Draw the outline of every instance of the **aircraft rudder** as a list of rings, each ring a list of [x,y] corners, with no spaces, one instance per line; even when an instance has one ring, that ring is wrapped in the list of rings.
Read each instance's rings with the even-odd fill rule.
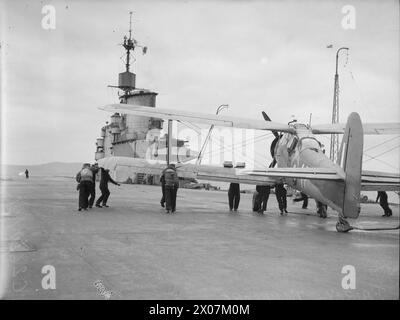
[[[361,188],[362,162],[363,150],[363,136],[364,138],[362,123],[358,113],[353,112],[349,115],[348,119],[339,154],[338,163],[343,169],[345,173],[345,184],[343,200],[343,214],[345,218],[356,218],[359,216],[360,208],[360,201],[359,203]]]

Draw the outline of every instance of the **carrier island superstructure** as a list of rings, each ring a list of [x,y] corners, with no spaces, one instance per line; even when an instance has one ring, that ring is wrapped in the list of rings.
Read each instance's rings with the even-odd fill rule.
[[[107,157],[120,156],[136,158],[143,158],[155,160],[166,161],[167,149],[167,138],[166,134],[162,136],[163,123],[162,119],[125,114],[114,113],[111,117],[111,121],[101,128],[100,138],[97,139],[96,146],[95,161]],[[131,65],[131,56],[136,48],[140,48],[143,54],[147,52],[147,47],[142,46],[133,38],[131,25],[132,21],[132,13],[130,13],[130,20],[129,37],[125,36],[122,45],[126,52],[125,71],[119,74],[118,86],[108,86],[118,89],[119,102],[121,103],[155,108],[157,92],[146,89],[140,89],[136,87],[136,74],[130,71]],[[124,182],[153,184],[158,182],[158,177],[131,172],[123,167],[118,167],[115,173],[115,178],[119,181]],[[173,162],[182,162],[196,157],[197,153],[189,149],[183,140],[171,139],[171,147],[170,160]]]

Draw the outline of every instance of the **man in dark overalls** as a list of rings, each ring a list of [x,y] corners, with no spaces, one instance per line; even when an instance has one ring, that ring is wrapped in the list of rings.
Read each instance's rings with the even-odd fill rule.
[[[287,208],[287,191],[285,188],[283,183],[277,183],[275,186],[275,193],[278,203],[281,216],[284,213],[288,213]]]
[[[317,212],[320,218],[325,218],[323,219],[327,218],[327,205],[322,203],[322,202],[316,200],[317,210]]]
[[[78,173],[76,176],[76,180],[79,184],[79,211],[84,210],[86,211],[88,207],[88,197],[89,197],[93,182],[93,174],[91,170],[90,169],[90,164],[86,163],[85,163],[82,168]]]
[[[92,187],[90,191],[89,206],[88,206],[90,210],[92,208],[95,200],[96,178],[96,176],[99,170],[98,164],[96,163],[89,167],[93,174],[93,182]]]
[[[256,188],[256,190],[258,194],[257,208],[255,208],[257,212],[263,214],[265,210],[266,212],[267,207],[267,203],[269,198],[270,192],[271,187],[268,185],[257,185]],[[259,202],[259,206],[258,204]]]
[[[176,203],[177,191],[179,187],[179,178],[177,174],[176,169],[174,164],[170,164],[164,172],[165,186],[165,194],[166,208],[166,212],[169,213],[172,211],[173,214],[176,210]]]
[[[240,199],[240,187],[239,183],[230,183],[230,186],[228,192],[229,207],[230,211],[235,210],[233,211],[237,211],[239,205]]]
[[[388,203],[388,197],[386,192],[384,191],[378,191],[378,192],[376,200],[377,203],[379,199],[380,206],[384,209],[384,213],[383,217],[387,217],[392,216],[392,211],[389,206]]]
[[[302,209],[307,209],[308,205],[308,197],[305,193],[301,192],[301,197],[297,198],[296,198],[292,201],[297,202],[303,201]]]
[[[161,186],[162,190],[162,197],[160,201],[161,207],[165,208],[165,201],[166,203],[165,196],[165,170],[167,169],[164,169],[161,174],[160,179]]]
[[[107,204],[108,199],[110,194],[110,192],[108,188],[108,182],[110,182],[118,186],[120,186],[120,184],[114,181],[111,177],[109,173],[109,169],[100,168],[101,172],[100,185],[101,195],[96,202],[96,207],[102,208],[100,207],[109,207]],[[99,204],[102,203],[102,206]]]

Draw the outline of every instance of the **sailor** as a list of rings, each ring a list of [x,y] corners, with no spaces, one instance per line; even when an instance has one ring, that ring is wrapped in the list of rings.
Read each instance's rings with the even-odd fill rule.
[[[257,210],[255,210],[259,213],[263,214],[267,207],[267,203],[269,198],[270,192],[271,187],[268,185],[257,185],[256,188],[259,198],[259,206]]]
[[[165,170],[167,169],[164,169],[161,174],[160,179],[161,186],[162,190],[162,197],[160,201],[161,207],[165,208]]]
[[[377,203],[379,199],[380,206],[384,209],[384,213],[383,217],[387,217],[392,216],[392,211],[389,206],[388,203],[388,197],[386,192],[384,191],[378,191],[378,192],[376,200]]]
[[[25,171],[26,179],[30,178],[29,177],[29,172],[27,168]]]
[[[252,211],[255,212],[259,212],[261,207],[261,196],[258,190],[256,185],[256,190],[253,195],[252,204]]]
[[[280,214],[283,215],[283,213],[288,213],[287,208],[287,191],[283,183],[277,183],[275,186],[275,193],[278,203],[280,211]]]
[[[316,201],[317,209],[317,213],[318,213],[320,218],[327,218],[327,205],[326,205],[319,201]]]
[[[294,202],[298,202],[303,201],[302,209],[307,209],[308,205],[308,197],[305,193],[301,192],[301,196],[298,198],[293,199]]]
[[[237,211],[239,205],[240,199],[240,187],[239,183],[230,183],[230,186],[228,192],[229,207],[230,211],[235,210],[233,211]]]
[[[177,211],[176,210],[176,201],[177,191],[179,187],[179,178],[176,171],[175,164],[170,164],[164,172],[165,187],[165,191],[166,211],[168,213]]]
[[[90,168],[93,174],[93,181],[92,188],[90,191],[89,206],[88,206],[90,210],[92,208],[95,200],[96,179],[96,176],[99,170],[99,168],[97,163],[94,163]]]
[[[109,173],[109,169],[100,168],[101,172],[100,185],[101,195],[96,202],[95,206],[99,208],[104,207],[109,207],[107,204],[108,199],[110,194],[110,192],[108,188],[108,182],[110,182],[118,186],[120,186],[120,184],[114,181],[111,177]],[[99,204],[102,203],[102,206]]]
[[[90,169],[90,165],[89,163],[85,163],[82,168],[77,174],[76,176],[76,180],[79,184],[79,206],[78,210],[81,211],[82,209],[86,211],[88,207],[88,197],[89,197],[93,182],[93,174],[91,170]]]

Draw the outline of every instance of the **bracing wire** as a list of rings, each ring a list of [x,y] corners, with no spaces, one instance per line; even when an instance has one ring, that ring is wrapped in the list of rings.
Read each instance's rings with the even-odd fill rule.
[[[240,144],[246,144],[245,142],[252,140],[254,139],[252,138],[248,139],[243,142],[240,142],[235,144],[231,147],[232,146],[226,146],[228,147],[221,146],[221,142],[219,141],[213,140],[210,138],[211,141],[216,141],[219,147],[215,150],[209,151],[202,155],[206,155],[211,156],[216,154],[222,151],[220,150],[226,149],[229,151],[233,151],[234,147],[239,145]],[[257,165],[262,166],[265,164],[261,162],[249,157],[250,156],[244,156],[242,155],[244,159],[251,162],[252,161]],[[272,135],[272,133],[268,133],[268,134],[263,135],[256,138],[255,137],[253,142],[257,142],[262,140],[263,139],[267,136]],[[260,155],[255,149],[254,152],[258,155]]]
[[[363,155],[370,157],[368,158],[372,158],[369,160],[375,160],[380,162],[388,166],[393,169],[398,170],[398,168],[397,168],[391,164],[390,164],[387,162],[383,160],[379,159],[376,158],[376,159],[371,156],[367,154],[365,154]]]
[[[384,144],[391,141],[396,139],[400,137],[400,136],[397,136],[393,137],[383,142],[370,147],[364,150],[364,152],[371,150]]]
[[[371,160],[376,159],[376,158],[385,154],[400,147],[400,145],[398,145],[394,147],[389,149],[390,150],[386,150],[386,151],[372,157],[370,156],[371,158],[364,161],[362,162],[365,163]]]
[[[244,141],[241,141],[236,143],[231,146],[221,146],[221,142],[214,139],[210,135],[209,141],[212,142],[216,141],[218,145],[216,149],[203,153],[203,157],[205,155],[210,156],[215,155],[225,149],[228,149],[228,151],[233,151],[234,148],[239,146],[240,145],[246,145],[248,141],[249,142],[253,140],[253,142],[258,142],[262,140],[267,137],[272,135],[272,133],[269,133],[262,135],[255,138],[250,138]],[[183,121],[178,121],[178,122],[200,134],[202,128],[198,126],[191,123],[187,123]],[[262,166],[265,164],[258,161],[247,156],[246,156],[241,155],[248,161],[255,161],[253,162],[257,165]],[[264,156],[255,150],[254,150],[255,154],[259,156]]]

